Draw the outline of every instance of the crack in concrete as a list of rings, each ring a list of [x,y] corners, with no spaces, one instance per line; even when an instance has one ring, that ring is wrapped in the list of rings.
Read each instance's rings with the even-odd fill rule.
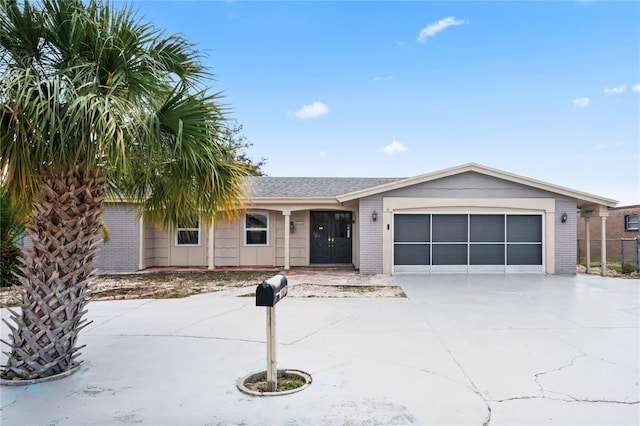
[[[534,374],[536,384],[539,386],[541,394],[541,399],[545,399],[569,402],[605,403],[631,405],[640,404],[640,401],[623,401],[600,399],[596,400],[580,398],[577,398],[569,394],[545,389],[543,385],[539,382],[539,378],[544,375],[561,371],[562,370],[574,366],[576,361],[581,358],[590,358],[597,359],[610,364],[628,367],[628,366],[610,362],[604,359],[593,357],[584,352],[578,348],[566,342],[564,342],[584,353],[575,357],[571,361],[571,362],[555,369],[539,373]],[[547,395],[552,394],[562,395],[571,399],[561,398],[552,398]]]
[[[501,403],[509,401],[520,400],[541,399],[545,399],[545,397],[543,396],[518,396],[520,397],[515,397],[507,398],[496,400],[492,399],[488,401],[499,403]]]
[[[585,356],[599,360],[609,364],[623,367],[631,369],[638,372],[640,371],[636,367],[626,364],[617,363],[606,359],[601,357],[598,357],[591,355],[583,350],[579,347],[571,343],[551,332],[553,330],[545,330],[549,335],[555,338],[561,342],[575,349],[580,352]],[[631,328],[629,327],[621,327],[624,328]]]
[[[174,330],[176,332],[178,332],[206,321],[226,315],[230,313],[237,312],[243,309],[248,305],[251,304],[248,302],[236,308],[232,309],[213,315],[204,318]]]
[[[334,326],[340,323],[350,319],[360,313],[359,311],[346,316],[339,319],[325,326],[313,331],[308,334],[301,337],[293,341],[288,343],[283,343],[286,345],[292,346],[310,337]]]
[[[0,406],[0,412],[1,412],[9,408],[17,403],[17,396],[14,391],[13,399],[12,401],[5,403]],[[4,394],[2,400],[3,399],[4,401]],[[4,389],[3,392],[4,393]]]
[[[572,358],[572,359],[569,363],[561,366],[557,368],[550,370],[534,374],[535,380],[542,392],[544,390],[542,386],[538,381],[539,376],[545,375],[550,373],[557,372],[569,367],[573,366],[576,360],[580,358],[590,357],[589,356],[589,355],[580,350],[583,353]]]
[[[613,404],[632,405],[636,405],[640,404],[640,401],[633,401],[629,402],[625,401],[607,400],[601,400],[581,399],[575,398],[570,395],[562,393],[550,391],[543,391],[546,393],[552,393],[569,397],[571,399],[561,398],[553,398],[549,396],[545,395],[539,396],[526,396],[506,398],[497,400],[489,400],[490,402],[501,403],[517,400],[543,399],[556,401],[560,401],[572,403],[578,402],[587,403],[602,403]]]
[[[534,381],[538,386],[540,390],[540,394],[542,398],[545,398],[545,392],[548,392],[544,388],[544,386],[539,382],[539,378],[544,375],[551,373],[558,372],[566,368],[573,366],[576,360],[580,358],[584,358],[589,356],[581,350],[582,354],[574,357],[569,363],[561,366],[555,369],[550,370],[534,374]],[[566,395],[569,396],[571,395]]]
[[[85,335],[90,335],[91,331],[106,324],[119,318],[130,313],[130,312],[135,311],[144,306],[155,301],[155,298],[147,301],[140,304],[132,309],[123,312],[118,315],[112,317],[98,324],[95,318],[91,320],[94,325],[91,329],[86,330]],[[86,316],[90,317],[92,316],[90,308]],[[97,303],[94,301],[89,304],[89,308],[91,305],[91,303]]]
[[[260,343],[265,343],[266,340],[243,339],[235,338],[231,338],[212,336],[183,335],[175,334],[113,334],[109,335],[103,335],[101,336],[120,337],[152,337],[175,338],[183,338],[194,339],[211,340],[232,341],[237,342]]]
[[[487,400],[490,402],[501,403],[518,400],[542,399],[574,403],[578,402],[587,403],[617,404],[628,405],[639,405],[640,401],[624,401],[600,399],[596,400],[591,399],[577,398],[569,394],[554,391],[546,390],[543,385],[539,382],[539,378],[547,374],[558,372],[575,365],[576,360],[583,358],[594,358],[610,364],[626,367],[633,368],[626,365],[612,362],[605,359],[594,357],[588,354],[578,347],[550,333],[548,333],[569,346],[583,353],[572,358],[570,362],[554,369],[534,374],[534,379],[540,390],[540,395],[536,396],[521,396],[508,398]],[[548,394],[554,394],[563,396],[566,398],[553,398]]]
[[[434,334],[438,339],[453,361],[467,379],[471,385],[468,389],[475,393],[485,403],[487,410],[487,416],[483,419],[482,426],[489,426],[491,421],[492,409],[489,402],[480,391],[469,375],[462,366],[436,329],[431,324],[426,317],[424,317],[420,310],[418,310],[411,298],[408,298],[410,304],[418,315]]]
[[[574,399],[566,402],[576,402],[597,403],[617,404],[626,405],[638,405],[640,404],[640,400],[638,401],[633,401],[629,402],[625,401],[607,400],[601,400],[581,399],[577,399],[572,397],[570,397]]]

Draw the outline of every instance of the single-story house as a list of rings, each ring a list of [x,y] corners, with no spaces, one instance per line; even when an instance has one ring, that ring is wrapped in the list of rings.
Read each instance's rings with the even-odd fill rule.
[[[235,222],[216,221],[210,228],[203,223],[184,224],[169,232],[137,218],[134,206],[124,203],[111,203],[105,209],[104,221],[110,230],[110,242],[103,244],[98,267],[101,271],[133,271],[153,267],[244,267],[271,266],[287,269],[298,266],[352,265],[362,273],[384,274],[454,272],[469,273],[478,272],[574,274],[576,269],[576,210],[589,217],[600,217],[603,222],[617,201],[471,163],[409,178],[366,178],[248,177],[247,181],[250,197],[247,211]]]

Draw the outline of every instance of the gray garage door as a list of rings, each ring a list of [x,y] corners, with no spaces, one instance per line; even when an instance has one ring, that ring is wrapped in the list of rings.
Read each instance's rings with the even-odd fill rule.
[[[394,217],[393,248],[394,272],[543,272],[542,214],[403,214],[396,213]]]

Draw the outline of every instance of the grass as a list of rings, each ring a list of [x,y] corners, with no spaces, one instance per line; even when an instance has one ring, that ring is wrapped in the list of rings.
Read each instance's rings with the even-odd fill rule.
[[[276,392],[282,392],[299,388],[305,384],[305,381],[299,378],[295,377],[291,378],[287,377],[278,377],[277,382],[276,388]],[[257,383],[256,387],[259,391],[263,392],[267,392],[267,381],[266,374],[258,379],[259,383]]]
[[[217,286],[225,286],[224,281],[254,281],[257,283],[272,276],[273,271],[200,271],[196,272],[155,272],[139,274],[129,274],[107,275],[102,276],[117,281],[135,281],[141,283],[170,283],[176,281],[188,281],[192,283],[201,283],[218,282]]]
[[[620,261],[607,259],[607,269],[612,270],[624,274],[628,274],[636,272],[637,268],[633,263],[627,262],[623,265]],[[594,268],[598,268],[602,267],[602,258],[591,258],[590,266]],[[586,258],[580,258],[579,264],[586,267]]]
[[[376,287],[372,286],[356,286],[345,285],[341,286],[337,286],[340,291],[347,292],[364,293],[368,293],[376,291]]]

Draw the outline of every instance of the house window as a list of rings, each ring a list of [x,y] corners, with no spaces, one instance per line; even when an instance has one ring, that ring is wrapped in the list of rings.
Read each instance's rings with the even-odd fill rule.
[[[638,215],[636,214],[632,214],[634,215],[626,215],[625,218],[625,230],[638,230],[639,228]]]
[[[268,245],[268,213],[246,213],[245,218],[245,245]]]
[[[198,220],[194,223],[188,224],[183,224],[183,226],[178,226],[176,232],[176,245],[181,246],[196,246],[200,245],[200,225]]]

